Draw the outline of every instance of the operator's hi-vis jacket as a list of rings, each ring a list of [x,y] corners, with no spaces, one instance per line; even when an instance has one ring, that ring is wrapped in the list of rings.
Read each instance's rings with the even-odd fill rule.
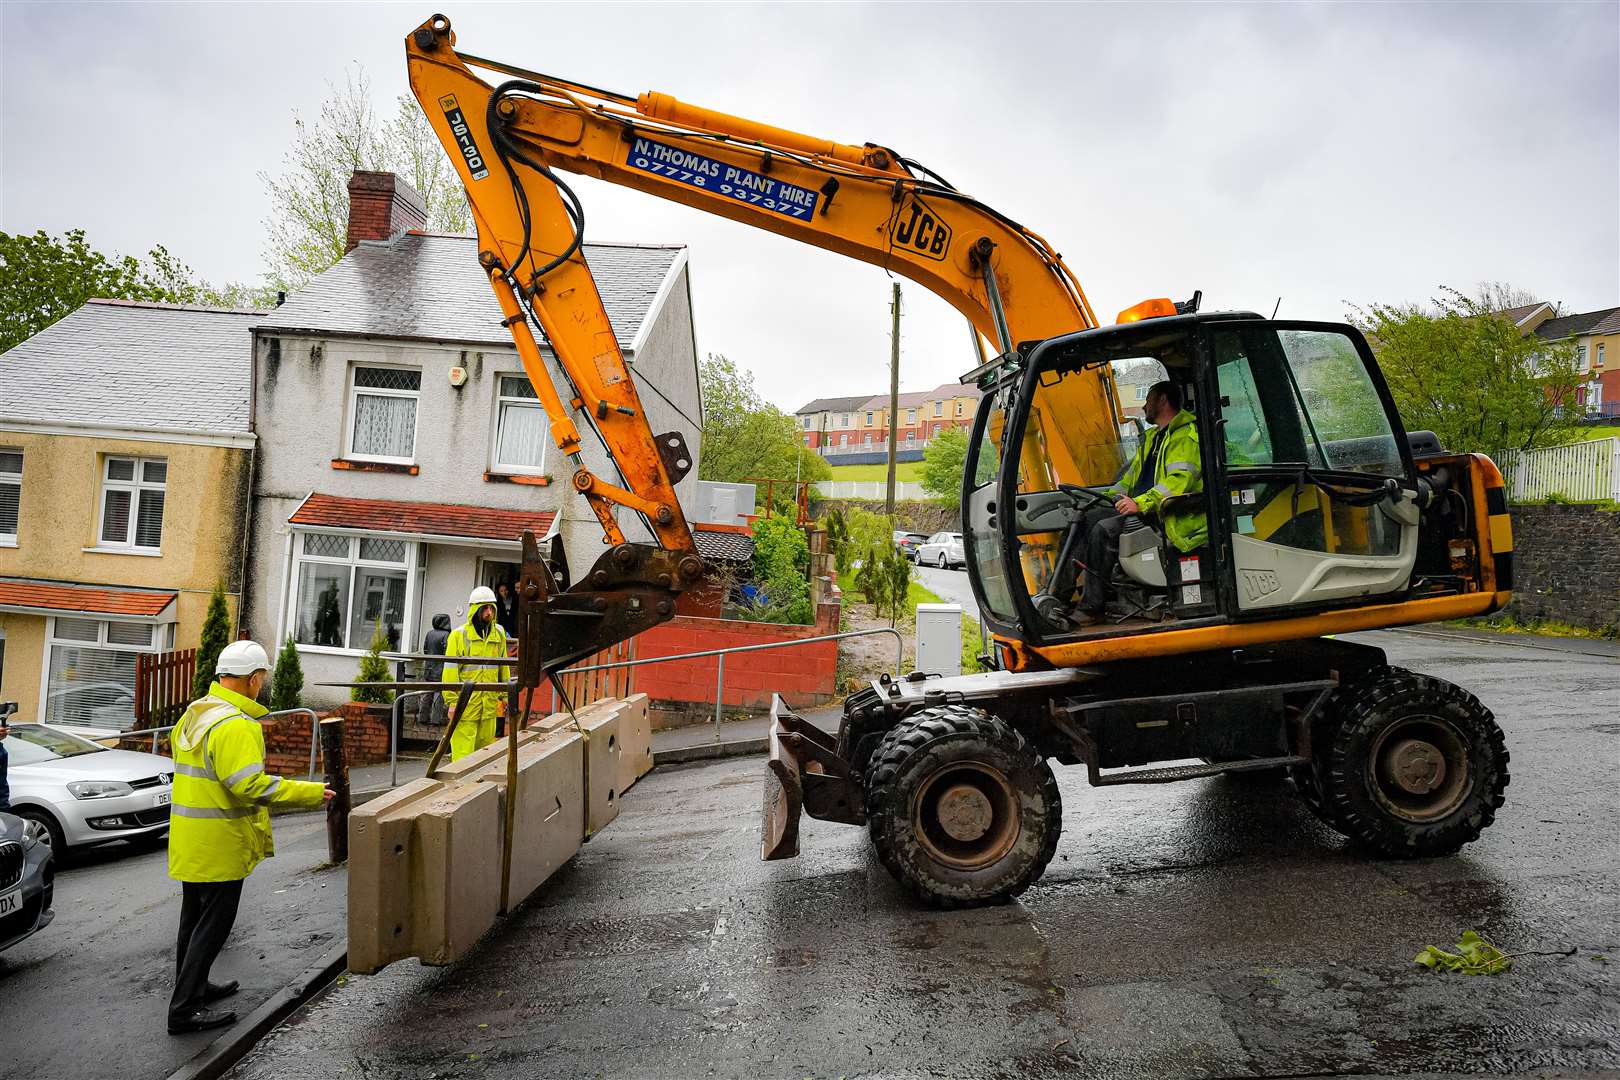
[[[191,704],[172,734],[175,768],[169,837],[169,876],[184,882],[220,882],[244,879],[259,861],[274,854],[268,807],[272,804],[309,807],[322,806],[325,785],[267,775],[264,768],[265,748],[263,732],[258,719],[268,711],[264,706],[215,682],[205,697]]]
[[[1156,438],[1162,443],[1157,453],[1152,486],[1134,499],[1145,514],[1157,513],[1160,503],[1171,496],[1199,493],[1202,486],[1201,453],[1193,414],[1184,409],[1178,412],[1166,429],[1150,431],[1141,441],[1129,466],[1109,492],[1116,497],[1126,495],[1135,484],[1150,448]],[[1207,518],[1200,504],[1190,508],[1177,508],[1160,515],[1166,537],[1182,552],[1190,551],[1202,545],[1208,538]]]

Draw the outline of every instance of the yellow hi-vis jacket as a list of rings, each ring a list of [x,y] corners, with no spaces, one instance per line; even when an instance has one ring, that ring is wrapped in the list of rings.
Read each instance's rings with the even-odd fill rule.
[[[220,882],[244,879],[259,861],[274,854],[268,806],[274,804],[319,808],[323,801],[325,784],[279,778],[264,772],[265,746],[263,732],[257,719],[268,711],[264,706],[215,682],[207,696],[191,704],[172,734],[175,769],[169,836],[169,876],[184,882]]]
[[[441,677],[444,682],[505,683],[508,678],[509,667],[492,665],[457,665],[456,657],[478,657],[503,658],[508,656],[508,638],[498,621],[492,619],[486,635],[480,635],[472,620],[479,608],[469,610],[466,622],[451,633],[446,645],[445,662]],[[472,695],[462,719],[462,725],[469,728],[487,725],[493,739],[493,728],[502,695],[482,692]],[[453,715],[460,693],[446,690],[443,697],[449,713]]]
[[[1109,491],[1113,497],[1124,496],[1136,484],[1148,453],[1156,440],[1159,444],[1152,479],[1156,482],[1134,498],[1144,514],[1157,514],[1162,501],[1172,496],[1197,493],[1202,489],[1201,453],[1193,414],[1183,408],[1164,430],[1151,429],[1141,441],[1126,471]],[[1190,552],[1208,540],[1208,523],[1201,506],[1173,511],[1160,515],[1167,538],[1181,551]]]

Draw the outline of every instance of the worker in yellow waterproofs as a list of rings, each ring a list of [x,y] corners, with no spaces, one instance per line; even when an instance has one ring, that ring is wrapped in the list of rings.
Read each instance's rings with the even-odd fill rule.
[[[181,882],[183,890],[177,946],[176,979],[168,1017],[168,1032],[178,1035],[234,1024],[235,1012],[209,1009],[210,1004],[237,992],[238,982],[210,982],[210,970],[233,927],[245,879],[259,861],[274,854],[268,806],[318,808],[335,794],[321,783],[285,779],[265,772],[265,736],[258,720],[269,711],[256,700],[270,672],[267,652],[256,642],[243,640],[226,645],[216,661],[216,677],[206,696],[191,704],[171,734],[175,769],[168,848],[170,876]]]
[[[442,681],[462,683],[505,683],[509,677],[506,665],[458,665],[456,657],[504,658],[509,655],[507,635],[496,618],[496,596],[490,588],[479,585],[469,596],[467,621],[451,633],[446,649]],[[451,734],[449,757],[453,761],[494,742],[496,723],[503,698],[499,693],[479,692],[473,694],[459,723]],[[450,715],[455,713],[460,692],[446,690],[443,697]]]

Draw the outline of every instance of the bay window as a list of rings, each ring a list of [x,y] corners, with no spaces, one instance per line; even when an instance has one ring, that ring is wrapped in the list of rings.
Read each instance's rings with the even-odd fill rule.
[[[172,646],[173,625],[105,621],[92,618],[56,617],[48,621],[45,668],[46,676],[44,722],[124,731],[134,727],[135,678],[137,655],[156,652]]]
[[[380,629],[390,649],[399,649],[404,629],[408,570],[416,550],[413,542],[381,537],[358,537],[320,533],[301,533],[296,540],[292,593],[288,631],[297,644],[352,650],[367,650],[375,633]]]

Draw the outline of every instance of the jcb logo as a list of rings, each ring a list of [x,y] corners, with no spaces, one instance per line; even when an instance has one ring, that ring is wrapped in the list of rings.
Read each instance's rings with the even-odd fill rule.
[[[1251,601],[1255,601],[1280,591],[1280,582],[1276,573],[1272,571],[1243,570],[1241,576],[1247,598]]]
[[[891,239],[894,245],[934,260],[944,260],[950,244],[952,233],[951,227],[920,200],[913,197],[897,216],[891,231]]]

